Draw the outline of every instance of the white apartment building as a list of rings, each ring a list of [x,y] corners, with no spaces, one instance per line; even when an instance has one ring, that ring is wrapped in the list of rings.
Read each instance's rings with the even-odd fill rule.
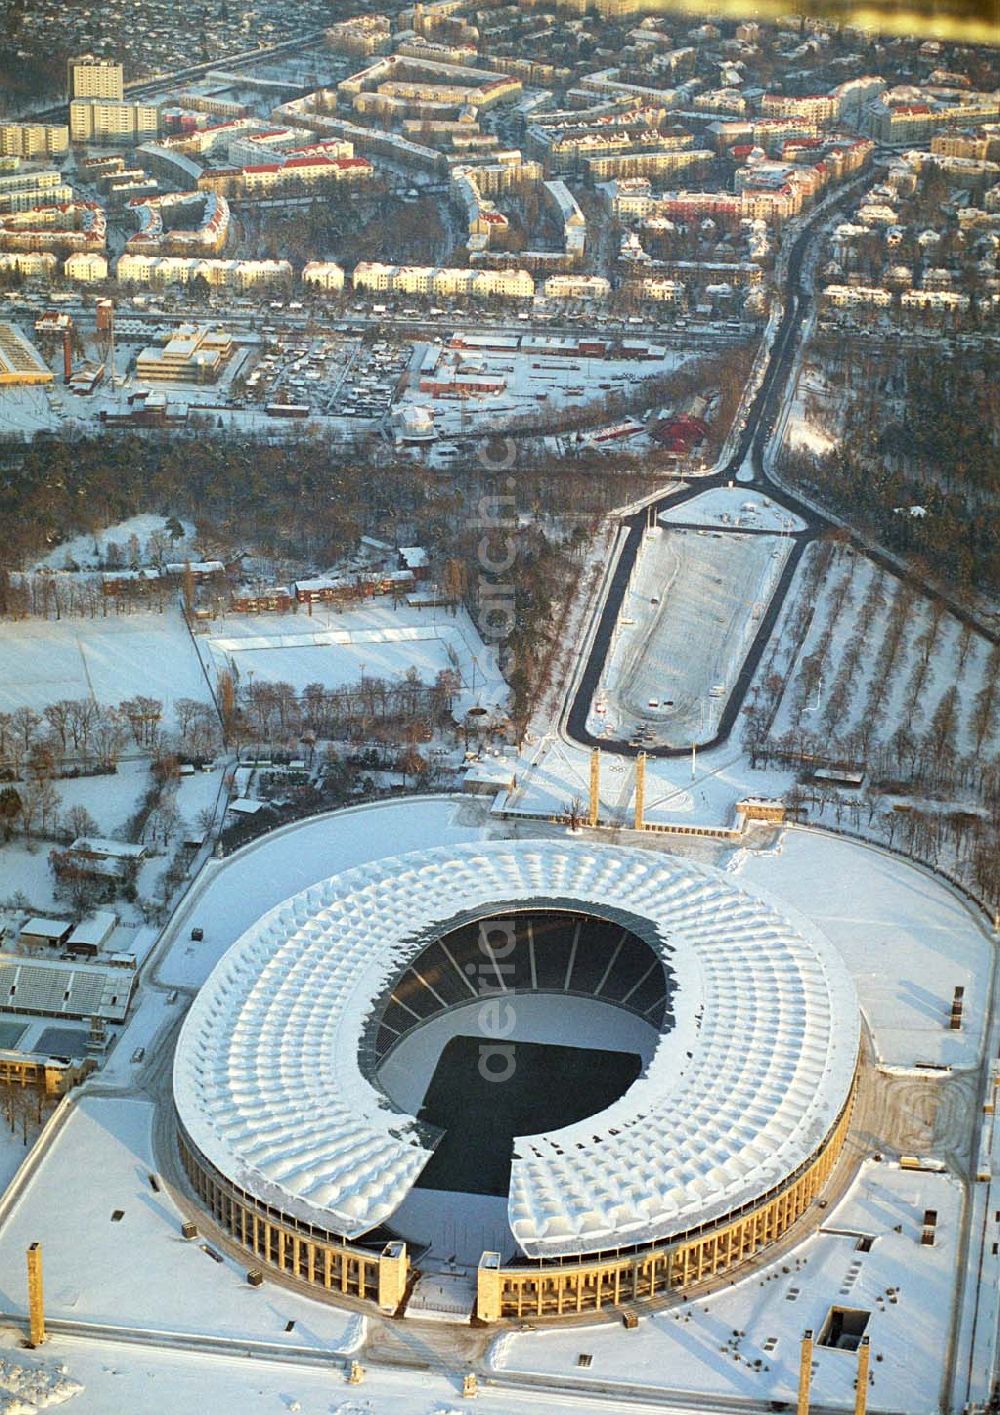
[[[660,302],[678,304],[683,302],[685,294],[685,287],[683,283],[672,279],[653,277],[643,279],[640,283],[642,299]]]
[[[559,274],[548,277],[543,286],[545,299],[601,301],[606,300],[610,294],[610,283],[606,277],[591,275],[575,275]]]
[[[73,143],[102,142],[140,143],[156,138],[159,130],[159,110],[155,105],[108,99],[78,99],[70,102],[70,138]]]
[[[326,261],[315,260],[307,263],[304,267],[302,273],[302,279],[304,284],[329,292],[339,292],[344,289],[345,275],[343,268],[338,264],[332,261]]]
[[[926,311],[957,314],[966,312],[970,304],[969,296],[950,291],[921,289],[905,291],[901,296],[901,306],[905,312]]]
[[[118,282],[145,285],[189,284],[200,275],[211,286],[244,290],[258,287],[289,286],[294,272],[289,262],[284,260],[247,260],[199,259],[195,257],[182,257],[135,255],[126,253],[119,258],[116,269]]]
[[[391,38],[391,22],[384,14],[359,15],[343,22],[332,25],[325,32],[326,43],[334,52],[367,57],[387,48]]]
[[[832,95],[810,95],[798,97],[769,93],[762,98],[761,112],[764,117],[776,117],[802,119],[808,123],[820,125],[832,122],[838,115],[839,104],[837,98]]]
[[[823,289],[823,299],[825,303],[838,308],[869,306],[879,308],[888,307],[892,301],[892,295],[890,291],[881,287],[851,286],[840,284],[830,284]]]
[[[26,277],[53,279],[56,273],[57,260],[54,254],[31,251],[14,251],[0,254],[0,272],[14,272]]]
[[[79,283],[91,283],[105,281],[108,277],[108,262],[104,256],[93,252],[80,251],[72,254],[65,260],[63,272],[66,278]]]
[[[66,154],[69,147],[69,129],[67,125],[52,125],[33,123],[1,123],[0,128],[0,156],[10,156],[33,158]]]
[[[124,74],[122,64],[109,60],[96,58],[90,54],[69,59],[67,63],[67,93],[70,100],[95,98],[121,101],[124,97]]]
[[[26,211],[36,206],[64,203],[73,199],[72,188],[64,182],[60,173],[54,169],[32,172],[5,174],[0,177],[0,214]]]
[[[526,270],[506,269],[470,269],[454,267],[395,266],[374,262],[359,262],[353,271],[352,282],[354,289],[365,289],[380,293],[399,293],[453,297],[458,296],[487,297],[494,296],[507,299],[531,299],[535,293],[534,280]]]
[[[586,243],[586,219],[582,210],[564,181],[558,179],[544,182],[543,187],[563,224],[564,243],[566,255],[573,258],[582,257]]]
[[[585,160],[588,174],[593,181],[651,175],[662,176],[689,168],[710,164],[715,156],[711,151],[703,149],[676,150],[669,148],[660,148],[589,157]]]

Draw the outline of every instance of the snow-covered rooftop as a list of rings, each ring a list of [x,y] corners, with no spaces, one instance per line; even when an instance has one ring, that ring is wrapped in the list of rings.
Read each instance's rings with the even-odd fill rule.
[[[759,1199],[810,1157],[828,1134],[849,1093],[858,1053],[860,1021],[854,986],[836,950],[813,926],[702,864],[645,851],[556,840],[532,840],[437,848],[361,866],[303,891],[266,914],[224,955],[188,1013],[175,1058],[175,1100],[182,1125],[203,1156],[238,1185],[296,1218],[354,1237],[387,1220],[403,1201],[429,1158],[427,1129],[398,1109],[362,1070],[358,1055],[369,1020],[407,962],[455,920],[515,907],[568,907],[642,919],[675,978],[673,1029],[664,1033],[644,1074],[606,1111],[552,1133],[515,1139],[508,1216],[517,1242],[530,1256],[553,1256],[666,1239]]]

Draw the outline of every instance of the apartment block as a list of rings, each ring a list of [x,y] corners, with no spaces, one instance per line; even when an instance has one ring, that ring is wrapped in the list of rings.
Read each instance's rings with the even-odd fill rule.
[[[104,99],[121,101],[124,97],[124,73],[122,64],[88,54],[69,59],[67,63],[67,93],[71,102],[76,99]]]
[[[76,99],[70,103],[70,138],[73,143],[94,142],[141,143],[155,138],[159,131],[159,109],[154,105],[109,99],[88,99]]]

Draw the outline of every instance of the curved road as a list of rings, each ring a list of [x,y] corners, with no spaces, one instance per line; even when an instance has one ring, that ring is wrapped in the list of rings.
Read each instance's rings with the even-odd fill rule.
[[[829,220],[833,212],[852,200],[858,187],[871,179],[868,169],[843,187],[833,201],[817,207],[794,242],[788,257],[785,307],[770,349],[767,367],[730,457],[718,471],[652,503],[656,515],[733,480],[749,458],[754,477],[739,484],[743,489],[765,493],[769,499],[794,513],[806,527],[792,536],[794,544],[721,715],[716,736],[699,745],[705,750],[724,743],[731,733],[807,544],[832,526],[831,521],[769,480],[763,455],[775,427],[794,364],[800,330],[811,299],[802,279],[803,262],[816,229]],[[648,505],[623,519],[629,531],[610,582],[585,667],[578,677],[564,725],[565,734],[578,743],[620,755],[636,756],[641,750],[654,757],[684,757],[691,747],[633,746],[626,739],[594,736],[587,727],[591,702],[596,692],[650,512]]]
[[[768,357],[767,367],[731,454],[720,470],[642,507],[621,519],[628,534],[609,582],[585,665],[570,691],[571,699],[561,729],[569,740],[619,756],[687,757],[691,746],[635,745],[623,738],[596,736],[587,727],[591,704],[597,690],[646,527],[650,506],[656,515],[735,479],[748,462],[753,476],[738,483],[739,488],[764,494],[773,502],[796,514],[806,528],[792,534],[793,546],[721,715],[715,736],[697,745],[704,751],[725,743],[734,727],[807,545],[817,537],[833,529],[841,529],[868,557],[897,577],[908,578],[924,593],[935,596],[959,620],[994,642],[1000,637],[959,602],[911,577],[895,558],[785,488],[767,470],[765,452],[777,425],[794,367],[802,326],[813,297],[803,277],[803,264],[813,237],[838,209],[853,200],[858,187],[872,179],[868,168],[812,213],[789,251],[785,283],[786,303]]]

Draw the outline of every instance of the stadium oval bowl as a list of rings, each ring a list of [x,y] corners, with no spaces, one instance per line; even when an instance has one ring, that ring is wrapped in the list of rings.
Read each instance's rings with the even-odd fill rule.
[[[860,1016],[854,985],[839,954],[818,930],[757,890],[750,893],[713,868],[657,852],[567,840],[504,841],[430,849],[351,869],[290,898],[262,917],[222,957],[187,1014],[174,1059],[174,1093],[183,1164],[196,1193],[231,1237],[258,1257],[329,1292],[370,1299],[393,1311],[403,1299],[408,1261],[403,1243],[393,1242],[392,1219],[431,1157],[440,1134],[394,1104],[378,1079],[379,1064],[393,1037],[387,1021],[412,962],[479,919],[562,913],[621,927],[621,938],[638,939],[662,968],[662,998],[647,1011],[659,1029],[650,1058],[636,1081],[605,1110],[551,1132],[514,1139],[508,1207],[514,1262],[484,1253],[479,1272],[479,1317],[576,1312],[680,1287],[733,1267],[786,1232],[821,1192],[846,1138],[859,1058]]]

